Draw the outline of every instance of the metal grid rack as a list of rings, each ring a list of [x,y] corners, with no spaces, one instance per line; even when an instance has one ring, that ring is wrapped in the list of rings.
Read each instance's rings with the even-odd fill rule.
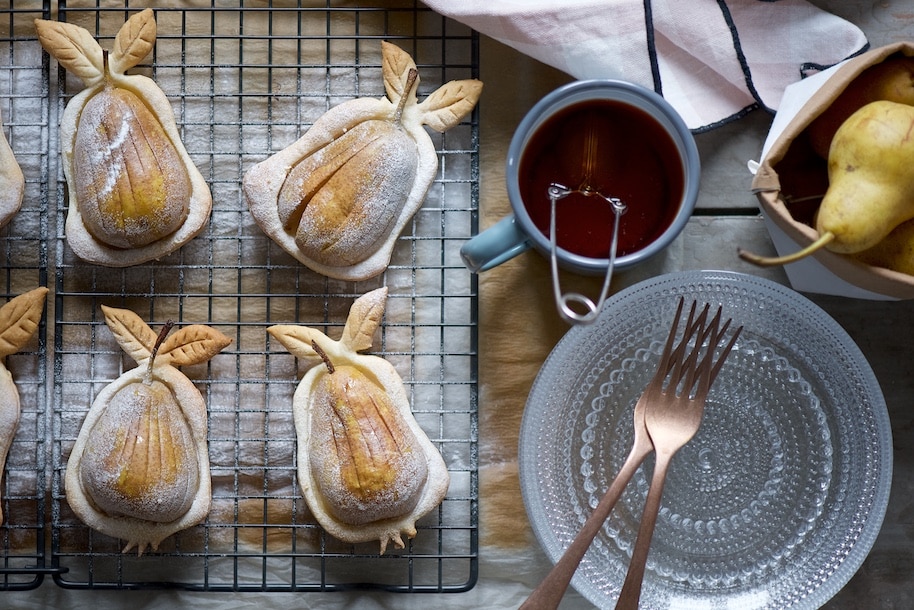
[[[0,113],[4,132],[27,181],[21,209],[0,232],[0,258],[2,283],[0,302],[48,283],[48,162],[49,158],[48,115],[48,62],[35,41],[33,20],[46,15],[42,2],[17,0],[0,4]],[[35,337],[25,349],[7,358],[5,363],[17,385],[21,409],[19,425],[8,455],[0,491],[4,521],[0,527],[0,590],[33,589],[43,581],[45,561],[46,502],[48,353],[46,347],[47,322],[44,316]]]
[[[382,276],[359,283],[335,281],[309,271],[267,238],[251,218],[240,191],[241,176],[250,166],[293,142],[328,108],[349,98],[384,95],[380,69],[380,40],[395,42],[414,57],[421,75],[420,99],[448,80],[476,77],[479,53],[474,33],[413,1],[293,3],[175,2],[180,8],[156,8],[158,36],[152,57],[135,69],[154,78],[172,102],[185,145],[213,191],[214,209],[208,229],[181,250],[156,263],[115,270],[82,263],[68,248],[63,232],[67,201],[62,171],[56,164],[54,374],[50,456],[51,558],[55,583],[67,588],[176,588],[215,591],[328,591],[367,587],[407,592],[465,590],[475,585],[477,566],[476,283],[460,262],[459,247],[476,229],[478,193],[477,125],[475,116],[442,135],[433,135],[441,166],[425,203],[399,239],[391,265]],[[302,498],[295,470],[297,450],[291,411],[292,393],[305,369],[267,334],[266,327],[278,323],[300,323],[338,337],[353,299],[383,284],[391,291],[380,335],[371,351],[392,361],[405,381],[415,416],[448,463],[452,486],[441,506],[419,522],[419,534],[403,548],[378,555],[378,543],[346,545],[321,532]],[[66,501],[63,474],[77,432],[97,392],[134,364],[117,346],[100,313],[101,304],[132,309],[157,330],[168,318],[179,324],[206,323],[231,337],[234,343],[208,363],[184,369],[204,395],[209,407],[209,449],[213,482],[213,507],[205,523],[166,539],[157,551],[139,556],[121,553],[123,542],[92,531],[74,516]],[[107,49],[133,6],[109,8],[69,1],[56,6],[55,18],[87,27]],[[50,69],[60,86],[50,122],[55,126],[67,101],[83,86],[56,64]]]

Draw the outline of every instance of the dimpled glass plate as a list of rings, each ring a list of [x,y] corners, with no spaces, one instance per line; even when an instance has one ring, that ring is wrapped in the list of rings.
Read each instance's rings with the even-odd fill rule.
[[[879,532],[888,502],[892,465],[891,430],[884,399],[870,367],[853,341],[829,315],[800,294],[767,280],[737,273],[704,271],[668,274],[641,283],[612,296],[595,324],[572,328],[548,357],[530,392],[520,434],[520,474],[525,507],[538,539],[554,563],[574,537],[628,454],[632,441],[632,414],[635,402],[654,372],[680,296],[718,307],[744,329],[709,394],[700,431],[675,457],[668,477],[643,584],[641,608],[817,608],[834,595],[859,568]],[[651,456],[634,477],[588,551],[571,584],[597,607],[613,607],[627,570],[653,465]]]

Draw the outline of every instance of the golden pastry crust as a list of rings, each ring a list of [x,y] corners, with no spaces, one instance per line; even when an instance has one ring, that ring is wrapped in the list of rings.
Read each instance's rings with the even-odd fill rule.
[[[393,44],[382,42],[383,72],[387,98],[357,98],[338,105],[325,112],[299,140],[249,169],[243,178],[243,192],[254,218],[263,231],[292,256],[313,270],[332,278],[357,281],[376,276],[387,268],[398,236],[422,204],[438,169],[437,151],[424,126],[443,132],[459,123],[474,108],[483,87],[478,80],[452,81],[442,86],[420,103],[416,96],[419,81],[417,68],[411,57]]]
[[[204,398],[194,385],[177,367],[205,362],[230,343],[230,339],[212,328],[191,324],[165,339],[165,332],[157,336],[134,312],[103,306],[106,322],[120,345],[139,365],[126,371],[97,395],[84,421],[68,458],[65,479],[66,498],[71,508],[82,521],[95,530],[126,541],[125,552],[135,547],[140,555],[148,546],[155,550],[166,537],[199,523],[208,514],[211,503],[211,485],[207,439],[207,410]]]
[[[24,176],[4,133],[0,129],[0,228],[6,225],[19,210],[23,199],[25,183]]]
[[[212,198],[207,183],[184,148],[169,100],[153,80],[141,75],[124,73],[151,52],[156,33],[154,15],[150,8],[133,15],[118,32],[113,50],[108,54],[85,29],[71,24],[36,19],[39,41],[64,67],[83,80],[86,88],[72,98],[65,108],[60,124],[61,152],[69,196],[66,230],[67,241],[74,253],[87,262],[114,267],[126,267],[161,258],[178,249],[203,231],[210,217]],[[180,206],[178,222],[173,210],[144,213],[142,205]],[[102,218],[90,208],[98,203],[102,208]],[[146,198],[142,202],[134,208],[138,195]],[[143,189],[136,190],[136,182],[143,183]],[[113,104],[118,112],[109,113]]]
[[[372,335],[380,321],[387,295],[387,288],[380,288],[361,297],[354,303],[341,339],[335,342],[316,329],[289,325],[272,326],[267,330],[294,355],[314,365],[301,380],[293,396],[293,410],[298,446],[298,474],[304,497],[315,518],[328,533],[344,542],[355,543],[378,540],[382,554],[390,542],[400,549],[404,546],[403,537],[412,538],[417,534],[415,522],[438,506],[446,495],[450,481],[446,463],[412,414],[403,382],[395,368],[381,357],[356,353],[371,346]]]

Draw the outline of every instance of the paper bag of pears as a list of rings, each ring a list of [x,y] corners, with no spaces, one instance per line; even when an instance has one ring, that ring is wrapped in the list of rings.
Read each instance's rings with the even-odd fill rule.
[[[914,126],[914,42],[901,42],[871,50],[787,88],[763,149],[762,160],[751,183],[780,258],[797,259],[784,265],[791,283],[797,290],[871,299],[914,299],[914,142],[905,136]]]

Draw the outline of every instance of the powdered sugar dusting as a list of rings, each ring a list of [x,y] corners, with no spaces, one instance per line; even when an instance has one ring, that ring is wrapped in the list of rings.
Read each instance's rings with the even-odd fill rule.
[[[361,525],[383,519],[400,518],[410,514],[421,496],[428,473],[425,455],[402,415],[390,402],[383,387],[365,387],[358,379],[368,384],[366,377],[349,378],[337,386],[343,396],[327,393],[326,389],[332,382],[329,373],[321,376],[322,381],[315,384],[311,415],[311,436],[309,450],[311,473],[329,509],[339,521],[353,525]],[[358,486],[353,490],[346,474],[349,468],[359,475]],[[359,406],[353,402],[363,402],[376,405],[365,409],[363,416],[358,416]],[[341,369],[332,375],[344,375]]]
[[[121,75],[116,78],[116,89],[126,91],[136,96],[155,118],[176,153],[170,160],[159,159],[160,168],[169,175],[185,175],[190,193],[181,198],[186,203],[185,218],[175,230],[143,245],[114,246],[96,238],[89,230],[88,221],[79,209],[78,184],[89,180],[92,163],[83,163],[91,167],[80,167],[77,161],[76,139],[85,135],[77,129],[91,102],[105,89],[85,90],[72,98],[65,109],[61,124],[61,151],[65,160],[64,172],[69,186],[69,208],[66,220],[66,239],[73,252],[85,261],[114,267],[125,267],[160,258],[172,252],[200,233],[209,221],[212,202],[208,184],[189,156],[180,138],[169,101],[153,80],[140,75]],[[98,160],[110,141],[91,146],[92,153],[96,160],[95,168],[106,167],[106,173],[98,178],[99,187],[105,184],[110,188],[115,169]],[[122,134],[119,128],[114,134]]]
[[[128,540],[125,551],[136,546],[140,553],[148,546],[156,549],[160,541],[176,532],[194,525],[204,518],[209,511],[211,503],[211,487],[206,432],[206,405],[199,391],[183,373],[168,365],[156,366],[154,375],[173,395],[174,406],[180,405],[180,415],[175,413],[175,417],[183,417],[191,434],[193,449],[187,449],[196,456],[196,473],[178,483],[177,488],[184,482],[192,487],[187,490],[193,497],[182,505],[189,506],[184,513],[170,521],[156,521],[124,515],[112,516],[101,510],[89,496],[82,483],[81,464],[89,443],[89,433],[100,421],[114,413],[107,410],[113,396],[132,385],[142,383],[147,369],[142,365],[123,374],[98,394],[83,424],[68,460],[65,480],[68,503],[80,519],[92,528],[108,535]],[[113,431],[122,426],[131,426],[125,410],[123,419],[116,415],[107,423]],[[160,446],[163,451],[168,450],[168,446]]]
[[[373,224],[367,227],[358,225],[362,218],[354,214],[349,218],[326,224],[304,218],[295,232],[286,231],[277,211],[279,194],[290,171],[303,159],[361,123],[373,120],[392,122],[395,108],[387,98],[357,98],[334,107],[321,116],[299,140],[248,170],[243,179],[243,192],[255,220],[264,232],[298,260],[317,272],[339,279],[362,280],[378,274],[386,268],[398,236],[413,215],[421,206],[438,166],[437,151],[414,112],[404,114],[399,131],[405,141],[393,155],[388,150],[376,160],[377,165],[372,172],[377,180],[364,180],[365,189],[373,189]],[[325,240],[316,246],[301,246],[320,239]],[[327,226],[338,232],[327,237]],[[414,160],[406,163],[403,155],[411,155]],[[328,191],[321,196],[327,199],[333,199]]]
[[[306,207],[296,234],[296,243],[305,254],[319,262],[330,265],[354,265],[371,256],[390,235],[402,211],[414,183],[418,161],[417,149],[411,137],[399,128],[395,128],[351,161],[352,166],[343,168],[327,182]]]
[[[89,433],[89,442],[80,462],[81,480],[84,487],[96,504],[110,516],[126,516],[156,522],[169,522],[179,518],[188,511],[193,502],[199,479],[199,469],[193,436],[173,393],[160,380],[149,383],[139,381],[126,385],[113,395],[103,414]]]
[[[121,148],[125,143],[130,133],[130,126],[128,121],[135,120],[132,111],[128,110],[129,116],[125,116],[121,122],[118,132],[109,141],[107,145],[97,148],[97,159],[93,157],[92,151],[89,151],[89,157],[91,162],[106,168],[106,179],[97,195],[101,199],[107,198],[115,187],[119,176],[126,171],[123,154]]]

